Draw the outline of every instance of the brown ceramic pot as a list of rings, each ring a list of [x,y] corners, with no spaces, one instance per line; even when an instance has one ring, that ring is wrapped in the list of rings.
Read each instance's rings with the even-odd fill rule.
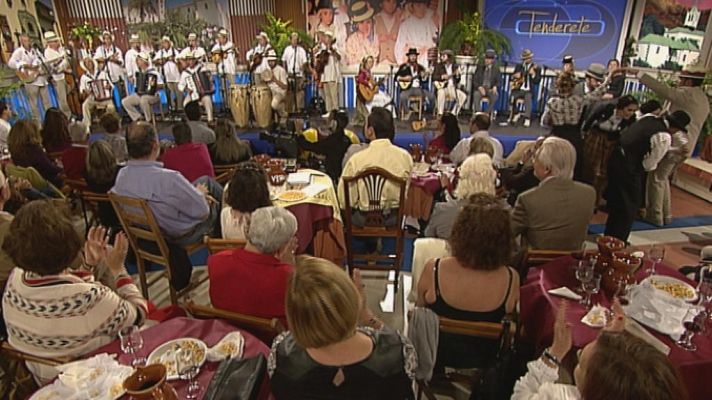
[[[123,386],[127,394],[133,398],[139,400],[177,400],[177,394],[175,390],[166,380],[166,369],[164,365],[160,364],[154,364],[143,367],[137,367],[135,372],[130,376],[124,380]]]

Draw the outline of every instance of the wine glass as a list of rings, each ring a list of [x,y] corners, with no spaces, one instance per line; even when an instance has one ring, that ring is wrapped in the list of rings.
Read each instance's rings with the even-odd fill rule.
[[[189,381],[186,395],[186,399],[198,399],[201,390],[201,386],[195,379],[199,372],[199,361],[191,349],[181,348],[175,352],[175,357],[177,372],[181,379]]]
[[[653,261],[650,267],[645,271],[650,275],[656,275],[656,268],[657,264],[663,260],[665,255],[665,246],[658,244],[650,247],[648,254],[649,258]]]
[[[595,275],[594,277],[592,273],[591,279],[583,283],[584,290],[585,292],[585,296],[582,304],[589,310],[592,306],[592,295],[599,293],[600,289],[601,275]]]
[[[630,293],[631,287],[632,285],[630,284],[627,276],[623,276],[616,280],[616,292],[615,297],[618,298],[619,302],[622,306],[629,304],[628,296]]]
[[[697,347],[692,341],[692,339],[696,333],[698,333],[702,331],[703,318],[699,318],[699,314],[690,320],[682,322],[685,329],[685,332],[681,335],[680,339],[676,341],[677,345],[687,351],[696,351]],[[687,314],[694,313],[694,310],[689,310]]]
[[[144,341],[138,326],[133,325],[122,328],[119,332],[119,334],[121,349],[124,353],[131,355],[132,362],[131,363],[132,366],[137,366],[145,364],[147,358],[143,357],[137,357],[138,352],[143,348]]]
[[[585,293],[585,283],[589,281],[593,278],[594,272],[594,268],[592,264],[586,260],[581,260],[578,264],[576,268],[575,273],[576,278],[580,283],[580,287],[576,290],[580,293]],[[583,297],[581,302],[583,305]]]

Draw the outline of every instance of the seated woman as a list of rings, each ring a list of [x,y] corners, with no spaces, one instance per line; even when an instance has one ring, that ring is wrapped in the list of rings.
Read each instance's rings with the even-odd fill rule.
[[[33,120],[22,120],[15,123],[10,132],[8,138],[8,147],[14,164],[21,167],[32,167],[46,180],[61,189],[63,183],[59,175],[62,169],[53,162],[48,156],[41,144],[42,140],[39,130],[36,124]],[[69,145],[71,147],[71,138]]]
[[[245,231],[251,215],[256,209],[272,205],[265,171],[260,165],[254,162],[244,162],[237,165],[230,182],[224,188],[225,196],[220,218],[221,222],[222,238],[227,239],[245,239],[246,235]]]
[[[373,107],[383,107],[389,109],[395,118],[395,112],[391,97],[382,90],[379,87],[373,76],[371,71],[374,65],[374,57],[369,55],[363,58],[360,67],[356,80],[357,88],[357,98],[360,104],[357,108],[357,113],[354,124],[363,124],[367,116],[371,111]],[[367,93],[372,97],[369,99],[363,96]]]
[[[459,178],[457,187],[455,191],[455,198],[449,200],[445,202],[437,202],[425,232],[425,237],[433,237],[445,239],[449,238],[455,221],[462,207],[467,204],[471,195],[478,193],[482,193],[494,196],[496,192],[495,183],[497,175],[489,155],[482,153],[468,157],[459,169]]]
[[[48,153],[59,153],[70,148],[72,144],[72,140],[69,129],[69,121],[66,115],[59,109],[55,107],[47,109],[41,131],[42,145]]]
[[[225,165],[236,164],[251,159],[252,153],[249,142],[243,141],[236,138],[234,128],[230,122],[226,118],[221,118],[217,120],[215,131],[216,138],[215,143],[211,144],[209,149],[213,165]]]
[[[189,125],[184,122],[180,122],[172,126],[172,131],[174,138],[175,146],[166,149],[162,157],[162,161],[165,168],[180,172],[189,182],[193,182],[202,177],[215,177],[213,166],[206,144],[193,141],[191,129]]]
[[[457,118],[452,113],[446,113],[439,119],[438,132],[434,139],[429,143],[429,147],[434,147],[440,150],[443,155],[448,155],[455,147],[459,142],[461,138],[461,133]]]
[[[142,324],[147,314],[147,303],[125,269],[124,264],[128,249],[128,240],[123,233],[118,234],[113,247],[106,244],[106,228],[91,227],[84,248],[84,266],[76,271],[67,267],[81,254],[82,240],[74,228],[68,208],[57,201],[45,200],[30,202],[20,209],[10,225],[8,234],[3,243],[3,249],[13,261],[16,266],[8,280],[2,307],[10,345],[19,350],[40,357],[80,357],[114,340],[123,327]],[[56,377],[57,371],[53,368],[33,363],[27,364],[41,385]],[[94,280],[94,275],[103,270],[107,271],[115,286],[115,291]],[[39,303],[45,306],[45,311],[39,312],[36,307]]]
[[[84,175],[88,190],[95,193],[106,194],[114,186],[117,175],[121,167],[117,164],[116,157],[111,146],[107,141],[101,140],[97,140],[90,145],[88,150]],[[101,224],[108,227],[119,227],[121,226],[112,204],[108,202],[99,202],[98,207],[98,214]]]
[[[329,116],[328,124],[330,132],[327,136],[313,143],[308,140],[302,135],[297,136],[297,141],[300,149],[316,153],[325,156],[324,166],[329,176],[337,183],[342,173],[343,158],[346,152],[353,142],[346,134],[345,128],[347,127],[349,122],[346,110],[333,110]]]
[[[567,324],[565,315],[567,307],[565,300],[558,311],[554,329],[554,338],[552,344],[539,359],[528,363],[528,372],[516,382],[511,400],[539,399],[566,400],[586,399],[591,400],[616,399],[683,400],[688,398],[686,389],[679,373],[665,354],[639,338],[624,330],[625,323],[624,314],[619,304],[613,303],[614,322],[603,330],[596,340],[586,345],[578,354],[578,363],[573,372],[575,385],[558,383],[560,363],[572,347],[571,329]]]
[[[326,260],[312,257],[300,257],[298,264],[289,280],[286,302],[286,309],[290,330],[275,338],[268,364],[272,393],[278,400],[299,399],[358,399],[397,400],[413,398],[412,381],[416,364],[414,348],[404,338],[375,319],[365,305],[365,300],[356,287],[362,287],[359,274],[355,270],[353,282],[343,269]]]
[[[439,316],[458,320],[492,322],[500,322],[505,315],[513,311],[519,298],[519,276],[517,272],[506,266],[512,254],[513,244],[509,211],[502,206],[499,199],[491,195],[479,193],[471,196],[460,212],[455,222],[448,242],[453,256],[428,261],[418,283],[418,305],[430,307]],[[442,367],[467,368],[487,366],[498,348],[489,341],[440,332],[436,368],[440,372]]]
[[[279,318],[285,321],[284,298],[286,292],[287,278],[293,269],[296,244],[297,221],[295,216],[284,208],[276,207],[264,207],[253,211],[247,230],[247,243],[244,248],[224,251],[209,257],[208,266],[211,304],[219,309],[266,318]]]

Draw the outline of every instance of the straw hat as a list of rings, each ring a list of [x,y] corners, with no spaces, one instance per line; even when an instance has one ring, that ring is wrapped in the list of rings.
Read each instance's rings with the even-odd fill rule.
[[[226,29],[220,29],[217,34],[219,36],[225,37],[226,38],[228,37],[228,33]]]
[[[136,55],[137,59],[140,59],[146,62],[150,62],[150,58],[151,59],[149,54],[145,52],[140,52]]]
[[[534,54],[530,49],[524,49],[520,55],[520,58],[523,59],[533,58]]]
[[[256,35],[257,40],[258,39],[261,37],[265,38],[268,42],[270,39],[266,32],[262,31]]]
[[[48,31],[44,33],[44,40],[47,42],[59,41],[60,39],[56,34],[56,33],[52,31]]]
[[[194,33],[189,33],[187,38],[189,41],[192,40],[197,40],[197,35]]]
[[[85,71],[89,71],[86,65],[87,62],[91,62],[93,66],[93,71],[97,71],[98,67],[97,62],[96,60],[90,57],[86,57],[80,61],[79,64],[80,68]]]
[[[140,38],[138,34],[131,34],[128,42],[131,43],[138,43],[140,42]]]
[[[271,49],[267,52],[266,57],[267,61],[277,61],[278,59],[277,55],[274,49]]]
[[[162,42],[168,42],[172,45],[173,43],[169,36],[163,36],[161,39]]]
[[[599,81],[603,81],[605,79],[606,67],[603,65],[599,63],[594,63],[589,66],[589,67],[585,73],[586,77],[590,77],[595,79]]]
[[[365,1],[357,1],[351,4],[350,10],[351,18],[353,23],[358,23],[369,20],[373,17],[374,11]]]

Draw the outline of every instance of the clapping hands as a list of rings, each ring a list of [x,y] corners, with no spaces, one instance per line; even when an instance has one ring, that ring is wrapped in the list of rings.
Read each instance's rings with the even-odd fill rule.
[[[92,226],[89,230],[86,242],[84,248],[84,258],[85,264],[91,267],[95,267],[102,262],[105,263],[110,272],[115,276],[125,271],[124,266],[124,261],[128,252],[128,240],[123,232],[116,235],[115,241],[113,246],[108,244],[109,236],[105,227],[101,226]]]

